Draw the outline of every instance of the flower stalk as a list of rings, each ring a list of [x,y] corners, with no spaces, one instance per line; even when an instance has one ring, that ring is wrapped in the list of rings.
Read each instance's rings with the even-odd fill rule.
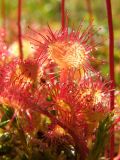
[[[18,39],[19,47],[19,51],[20,59],[23,60],[23,54],[22,41],[22,35],[21,22],[21,10],[22,4],[22,0],[18,0]]]
[[[114,91],[113,89],[115,88],[115,84],[114,71],[114,39],[113,26],[112,15],[111,2],[110,0],[106,0],[106,4],[107,12],[108,20],[109,36],[109,62],[110,72],[109,70],[110,75],[111,85],[110,100],[110,110],[113,110],[114,108]],[[111,131],[110,146],[110,160],[113,160],[114,154],[114,127],[112,127]]]
[[[61,0],[61,19],[62,31],[65,27],[65,0]]]
[[[86,4],[89,16],[89,22],[91,23],[93,20],[93,14],[92,7],[91,0],[86,0]]]
[[[6,13],[5,4],[5,0],[2,0],[1,3],[1,10],[2,20],[4,31],[7,31],[6,30],[6,15],[5,11]],[[4,40],[5,38],[5,32],[4,33]]]

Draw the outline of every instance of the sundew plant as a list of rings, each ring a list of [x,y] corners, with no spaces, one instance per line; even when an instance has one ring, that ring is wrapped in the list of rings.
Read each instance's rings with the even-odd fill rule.
[[[22,9],[22,4],[25,1],[18,0],[17,17],[17,25],[18,29],[16,37],[17,41],[13,44],[7,44],[6,38],[8,40],[5,10],[6,6],[5,0],[1,0],[2,18],[3,23],[0,30],[0,159],[3,160],[72,160],[118,160],[120,156],[116,154],[114,149],[115,145],[115,134],[119,129],[119,105],[115,100],[115,95],[119,94],[115,89],[114,60],[114,37],[113,32],[112,9],[110,0],[106,0],[106,10],[108,22],[109,58],[109,76],[103,76],[96,66],[106,64],[105,60],[97,58],[96,53],[102,43],[97,38],[100,28],[94,25],[94,16],[90,14],[90,20],[87,26],[84,25],[87,20],[85,17],[78,23],[78,27],[69,26],[70,15],[65,8],[65,3],[70,3],[67,1],[61,0],[61,19],[59,23],[61,23],[61,27],[56,29],[52,28],[49,23],[37,30],[33,26],[29,26],[26,34],[22,34],[22,25],[21,21]]]

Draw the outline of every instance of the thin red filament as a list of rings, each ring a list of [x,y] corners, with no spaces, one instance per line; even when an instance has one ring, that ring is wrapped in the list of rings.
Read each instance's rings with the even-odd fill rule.
[[[110,72],[109,70],[110,74],[111,85],[110,100],[110,110],[113,110],[114,108],[114,92],[113,88],[115,88],[114,67],[114,37],[113,28],[112,13],[111,2],[110,0],[106,0],[107,13],[108,19],[109,36],[109,62]],[[114,156],[114,127],[112,127],[111,130],[110,145],[110,160],[113,160]]]
[[[20,59],[23,60],[23,54],[22,41],[22,35],[21,22],[21,10],[22,4],[22,0],[18,0],[18,39],[19,47],[19,51]]]
[[[65,27],[65,0],[61,0],[61,21],[62,29],[66,28]]]

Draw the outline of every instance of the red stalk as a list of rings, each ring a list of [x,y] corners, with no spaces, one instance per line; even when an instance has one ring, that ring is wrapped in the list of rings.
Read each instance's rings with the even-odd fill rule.
[[[2,23],[3,23],[3,27],[5,32],[6,32],[6,14],[5,14],[5,0],[3,0],[1,1],[1,15],[2,15]],[[4,39],[5,39],[5,35],[4,35]],[[5,33],[4,33],[5,34]]]
[[[19,51],[20,59],[23,60],[23,54],[22,41],[22,36],[21,23],[21,10],[22,4],[22,0],[18,0],[18,37]]]
[[[86,0],[86,4],[89,15],[89,18],[90,24],[93,20],[93,16],[92,7],[91,0]]]
[[[111,85],[110,100],[110,110],[113,110],[114,108],[114,92],[113,88],[115,88],[115,84],[114,71],[114,36],[113,29],[112,14],[111,2],[110,0],[106,0],[107,13],[108,19],[109,36],[109,62],[110,72],[109,70],[110,74]],[[110,160],[113,160],[114,156],[114,127],[112,127],[111,130],[110,145]]]
[[[65,27],[65,0],[61,0],[61,19],[62,31]]]

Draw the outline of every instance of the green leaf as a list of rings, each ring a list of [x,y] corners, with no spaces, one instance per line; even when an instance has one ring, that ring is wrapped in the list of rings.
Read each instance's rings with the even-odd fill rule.
[[[109,113],[105,118],[105,119],[100,122],[99,125],[99,126],[96,132],[96,139],[89,153],[87,160],[98,160],[103,152],[104,152],[104,150],[108,142],[109,138],[109,130],[112,125],[113,121],[113,114]]]
[[[0,128],[2,128],[6,126],[10,120],[5,120],[7,121],[0,122]]]
[[[56,160],[56,155],[53,153],[52,153],[50,149],[48,149],[45,151],[44,152],[41,158],[41,159],[46,160]]]
[[[57,115],[57,111],[55,110],[51,110],[50,112],[53,116]]]
[[[52,101],[52,97],[50,96],[49,96],[45,99],[50,102]]]
[[[11,107],[3,105],[0,106],[2,111],[3,112],[4,112],[3,116],[2,116],[0,124],[0,128],[1,128],[5,127],[13,116],[14,112],[14,111]]]
[[[14,113],[13,109],[11,107],[5,106],[3,108],[4,114],[1,120],[1,122],[3,122],[7,120],[12,118]]]
[[[0,155],[2,155],[7,154],[11,152],[12,148],[10,145],[0,145]]]
[[[6,132],[7,133],[3,133],[0,137],[0,142],[4,143],[9,141],[12,137],[10,133]]]
[[[28,159],[25,154],[21,157],[21,160],[28,160]]]

